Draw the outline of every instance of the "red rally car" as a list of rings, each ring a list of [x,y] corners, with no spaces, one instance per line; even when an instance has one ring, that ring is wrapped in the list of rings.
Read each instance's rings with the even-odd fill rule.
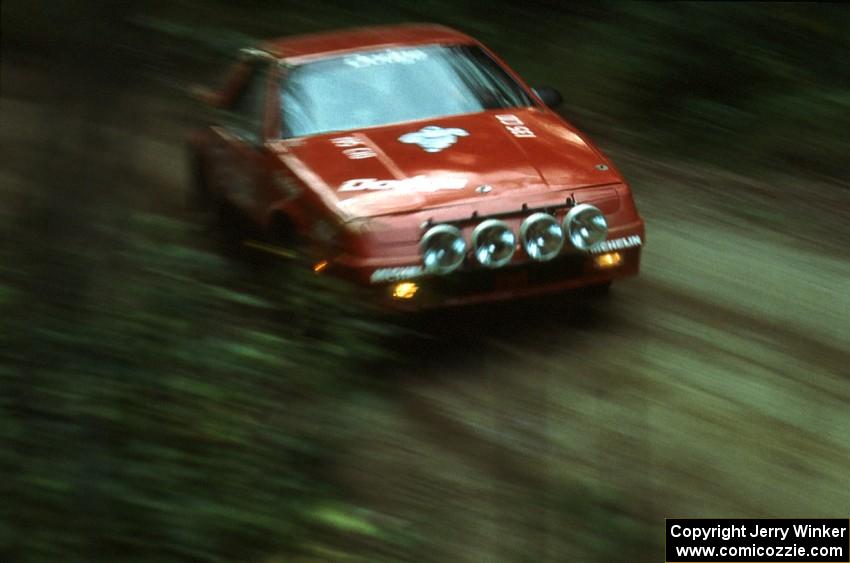
[[[222,89],[201,97],[218,111],[218,121],[193,135],[190,144],[197,195],[235,210],[252,222],[265,240],[247,242],[255,247],[307,259],[317,273],[339,276],[370,288],[378,299],[411,309],[517,298],[587,286],[607,287],[613,280],[637,274],[645,229],[629,188],[610,161],[581,133],[552,110],[562,99],[553,88],[530,89],[503,61],[472,37],[439,25],[403,25],[288,37],[244,50]]]

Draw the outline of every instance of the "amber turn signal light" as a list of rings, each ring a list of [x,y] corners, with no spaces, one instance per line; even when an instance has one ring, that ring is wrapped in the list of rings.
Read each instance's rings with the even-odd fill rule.
[[[618,252],[611,252],[598,255],[594,257],[594,263],[597,268],[604,269],[615,267],[621,264],[623,259],[622,255]]]
[[[397,299],[410,299],[415,296],[418,290],[417,284],[410,282],[402,282],[397,284],[393,287],[392,296]]]

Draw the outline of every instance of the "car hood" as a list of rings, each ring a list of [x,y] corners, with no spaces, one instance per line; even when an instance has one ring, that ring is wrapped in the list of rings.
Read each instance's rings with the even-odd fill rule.
[[[532,108],[491,111],[281,141],[274,146],[286,164],[308,184],[324,192],[327,199],[346,217],[367,217],[462,205],[505,194],[524,196],[552,190],[574,189],[620,182],[620,177],[607,160],[575,131],[550,112]]]

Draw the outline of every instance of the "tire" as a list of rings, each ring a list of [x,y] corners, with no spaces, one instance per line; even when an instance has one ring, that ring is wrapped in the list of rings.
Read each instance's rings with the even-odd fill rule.
[[[266,239],[269,244],[290,255],[288,259],[291,263],[302,263],[306,264],[307,257],[299,244],[298,235],[294,223],[285,215],[279,212],[272,220],[266,233]]]
[[[297,239],[295,226],[287,216],[281,213],[276,213],[274,217],[271,221],[267,232],[266,237],[269,243],[285,249],[295,251],[297,244]]]

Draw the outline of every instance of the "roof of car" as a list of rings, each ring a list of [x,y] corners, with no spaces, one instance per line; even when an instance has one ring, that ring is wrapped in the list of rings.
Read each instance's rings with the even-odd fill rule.
[[[373,48],[429,44],[462,44],[477,43],[474,39],[458,31],[445,26],[430,24],[407,24],[403,25],[366,27],[303,35],[284,37],[267,41],[261,48],[283,59],[293,62],[298,59],[315,57]]]

